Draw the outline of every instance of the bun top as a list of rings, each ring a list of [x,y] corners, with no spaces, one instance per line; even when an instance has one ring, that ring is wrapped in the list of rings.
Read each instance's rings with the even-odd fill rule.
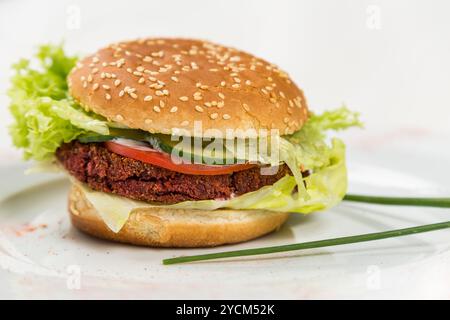
[[[194,135],[194,121],[201,121],[202,133],[208,136],[218,136],[207,129],[214,129],[224,135],[227,129],[257,130],[264,129],[278,129],[281,135],[290,134],[300,129],[308,117],[307,103],[302,91],[294,83],[287,74],[274,65],[247,53],[231,48],[203,41],[186,39],[140,39],[134,41],[115,43],[81,60],[69,75],[68,80],[71,96],[86,109],[103,116],[109,120],[131,128],[140,129],[154,133],[175,133],[182,129],[185,134]]]

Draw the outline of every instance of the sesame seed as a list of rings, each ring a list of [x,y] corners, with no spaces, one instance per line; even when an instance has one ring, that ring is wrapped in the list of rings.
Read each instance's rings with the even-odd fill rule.
[[[212,113],[211,115],[210,113],[210,118],[213,119],[213,120],[218,118],[219,114],[217,113]]]
[[[178,108],[177,106],[173,106],[170,110],[170,113],[174,113],[177,112]]]
[[[123,91],[122,89],[119,93],[119,97],[122,97],[125,93],[124,89]]]
[[[93,78],[91,74],[89,74],[87,80],[88,82],[92,82],[93,80]]]
[[[153,60],[153,58],[149,56],[145,56],[143,59],[144,62],[152,62]]]
[[[134,71],[133,74],[133,75],[138,76],[142,76],[143,74],[143,73],[138,71]]]
[[[186,96],[183,96],[178,99],[185,102],[189,100],[190,99]]]
[[[244,102],[243,107],[248,113],[250,111],[250,107],[246,104]]]
[[[225,95],[223,93],[219,93],[218,95],[221,99],[225,99]]]
[[[228,114],[223,114],[222,118],[225,120],[227,120],[231,119],[231,116]]]
[[[153,121],[150,119],[145,119],[144,123],[145,121],[145,124],[151,124]]]
[[[114,84],[116,87],[120,85],[121,81],[121,80],[118,79],[114,81]]]
[[[178,78],[174,76],[172,76],[171,79],[172,80],[175,82],[179,82]]]
[[[92,62],[94,63],[98,63],[99,62],[99,58],[97,57],[93,57]]]
[[[285,92],[280,91],[279,93],[281,97],[285,99],[286,97],[284,93]]]
[[[134,99],[137,99],[138,98],[137,94],[136,94],[133,92],[128,92],[130,96]]]
[[[274,98],[270,98],[270,100],[269,98],[270,102],[275,104],[276,102],[277,104],[277,100]]]
[[[83,83],[83,88],[87,88],[87,83],[85,80]]]
[[[160,104],[159,102],[161,108],[164,108],[165,106],[165,102],[162,100],[160,100]]]
[[[124,119],[122,115],[118,114],[115,116],[116,121],[123,121]]]
[[[98,68],[94,68],[93,70],[92,68],[92,73],[95,74],[99,71]]]
[[[99,88],[99,84],[98,83],[94,83],[92,87],[92,88],[94,91],[98,89]]]
[[[224,101],[221,101],[217,103],[217,107],[219,108],[223,108],[225,104]]]
[[[152,100],[154,98],[150,95],[148,95],[144,97],[144,101],[146,101],[147,102]]]
[[[103,62],[102,65],[104,67],[108,66],[108,63],[107,62]]]
[[[153,109],[155,112],[159,113],[161,110],[159,106],[154,106]]]
[[[158,96],[164,96],[164,93],[162,91],[158,90],[154,93]]]
[[[106,84],[102,85],[102,87],[106,90],[110,90],[110,86],[108,85],[104,85]]]
[[[195,110],[199,112],[203,112],[204,110],[201,106],[197,105],[195,106]]]
[[[224,81],[222,81],[220,85],[223,87],[227,86],[226,85],[226,82]]]
[[[246,80],[245,84],[247,85],[251,85],[253,83],[249,80]]]
[[[232,88],[236,89],[240,88],[240,85],[236,83],[237,84],[233,84],[232,87]]]
[[[236,83],[241,83],[241,80],[239,78],[235,77],[234,80]]]
[[[141,77],[138,81],[139,84],[141,84],[145,82],[145,78]]]
[[[139,72],[142,72],[146,69],[142,66],[139,66],[135,69]]]
[[[107,100],[111,100],[111,96],[108,92],[107,94],[106,92],[105,97]]]

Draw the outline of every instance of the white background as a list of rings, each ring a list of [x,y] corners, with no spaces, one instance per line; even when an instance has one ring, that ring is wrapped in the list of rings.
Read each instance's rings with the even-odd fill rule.
[[[450,118],[450,21],[448,17],[450,2],[443,0],[426,1],[396,0],[321,0],[317,1],[279,0],[229,0],[99,1],[24,1],[0,0],[0,128],[0,157],[17,160],[18,154],[11,149],[6,127],[10,120],[7,109],[8,102],[5,92],[10,74],[10,65],[19,58],[29,56],[38,44],[65,41],[69,53],[87,54],[113,41],[146,36],[177,36],[202,38],[244,49],[279,65],[288,72],[304,90],[313,110],[332,108],[345,103],[352,109],[361,111],[368,131],[405,130],[409,132],[417,130],[447,130]]]
[[[363,115],[367,130],[350,130],[348,138],[351,189],[361,192],[358,186],[371,184],[369,191],[399,193],[406,188],[415,194],[434,195],[448,187],[447,157],[443,153],[448,147],[450,112],[450,1],[440,0],[310,0],[239,0],[79,1],[38,1],[0,0],[0,165],[20,162],[20,153],[12,148],[7,133],[7,124],[11,122],[6,94],[11,64],[20,58],[30,56],[39,44],[64,40],[69,53],[87,54],[113,41],[146,36],[197,37],[243,49],[282,66],[304,90],[312,110],[324,110],[346,104]],[[240,288],[242,297],[274,297],[362,297],[355,287],[366,289],[367,266],[374,264],[382,266],[385,291],[368,292],[370,297],[448,297],[450,254],[446,233],[436,233],[425,239],[427,246],[414,246],[396,247],[387,242],[375,252],[342,248],[344,253],[333,255],[331,250],[326,254],[300,259],[270,259],[260,262],[225,265],[235,271],[221,270],[221,263],[166,270],[159,265],[161,257],[174,256],[174,251],[149,251],[144,253],[137,248],[118,246],[108,260],[95,261],[83,252],[103,252],[106,244],[82,237],[72,231],[75,241],[69,238],[62,241],[58,232],[35,243],[20,239],[35,258],[51,264],[64,263],[62,257],[81,259],[95,271],[104,261],[106,268],[128,271],[130,255],[137,273],[129,272],[130,277],[140,277],[139,283],[161,279],[173,284],[192,279],[194,289],[201,286],[205,271],[236,277],[236,283],[230,282],[229,292],[222,289],[229,283],[224,281],[204,288],[195,297],[209,297],[211,289],[221,298],[224,291],[234,297],[236,284],[258,283]],[[383,211],[366,210],[357,220],[345,205],[336,211],[342,215],[313,215],[309,223],[290,222],[297,241],[316,240],[323,237],[349,234],[429,223],[438,218],[437,211],[383,207]],[[9,285],[18,297],[42,297],[40,290],[48,294],[45,284],[33,276],[27,280],[7,274]],[[64,195],[56,199],[50,197],[53,191],[65,194],[65,190],[53,190],[48,197],[39,197],[42,212],[53,206],[58,213],[65,210]],[[157,297],[191,297],[192,287],[179,285],[174,291],[169,285],[163,294],[150,290]],[[279,233],[242,246],[260,246],[286,243],[285,234]],[[58,251],[62,256],[49,254],[48,247],[72,245],[72,250]],[[102,292],[111,291],[111,297],[121,297],[125,290],[113,291],[109,277]],[[9,182],[17,178],[2,178],[0,190],[10,190]],[[330,268],[329,275],[321,285],[311,280],[325,275]],[[67,293],[66,289],[53,292],[56,296]],[[442,219],[447,219],[446,211],[441,210]],[[140,265],[152,267],[147,272]],[[128,295],[137,291],[132,286]],[[329,285],[334,278],[336,285]]]

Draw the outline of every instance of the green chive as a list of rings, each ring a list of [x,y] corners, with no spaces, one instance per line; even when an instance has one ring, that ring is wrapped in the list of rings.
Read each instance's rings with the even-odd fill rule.
[[[450,221],[420,226],[382,232],[359,235],[338,238],[309,242],[287,245],[241,250],[208,254],[172,258],[163,260],[163,264],[166,265],[191,262],[218,259],[236,257],[249,256],[275,253],[325,247],[364,242],[404,236],[438,230],[448,228],[450,228]]]
[[[373,196],[359,195],[347,194],[344,198],[344,200],[348,201],[369,203],[376,204],[392,205],[415,206],[435,207],[450,208],[450,198],[428,198],[406,197],[393,197]]]

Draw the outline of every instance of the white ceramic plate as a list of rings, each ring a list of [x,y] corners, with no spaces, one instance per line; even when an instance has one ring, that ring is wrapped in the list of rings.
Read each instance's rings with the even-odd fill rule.
[[[264,256],[180,265],[162,266],[161,259],[169,257],[264,246],[277,245],[392,229],[450,220],[450,211],[443,209],[394,207],[344,203],[330,211],[307,216],[293,215],[281,231],[251,242],[212,249],[150,249],[112,243],[91,238],[71,227],[66,212],[66,198],[68,183],[62,176],[44,175],[23,176],[24,165],[12,167],[0,167],[1,182],[0,191],[0,298],[163,298],[212,298],[232,298],[237,299],[256,298],[289,299],[312,298],[450,298],[450,231],[444,230],[432,233],[367,243]],[[349,141],[350,192],[397,195],[422,195],[446,196],[450,194],[448,187],[450,152],[442,148],[446,141],[444,135],[417,131],[395,131]]]

